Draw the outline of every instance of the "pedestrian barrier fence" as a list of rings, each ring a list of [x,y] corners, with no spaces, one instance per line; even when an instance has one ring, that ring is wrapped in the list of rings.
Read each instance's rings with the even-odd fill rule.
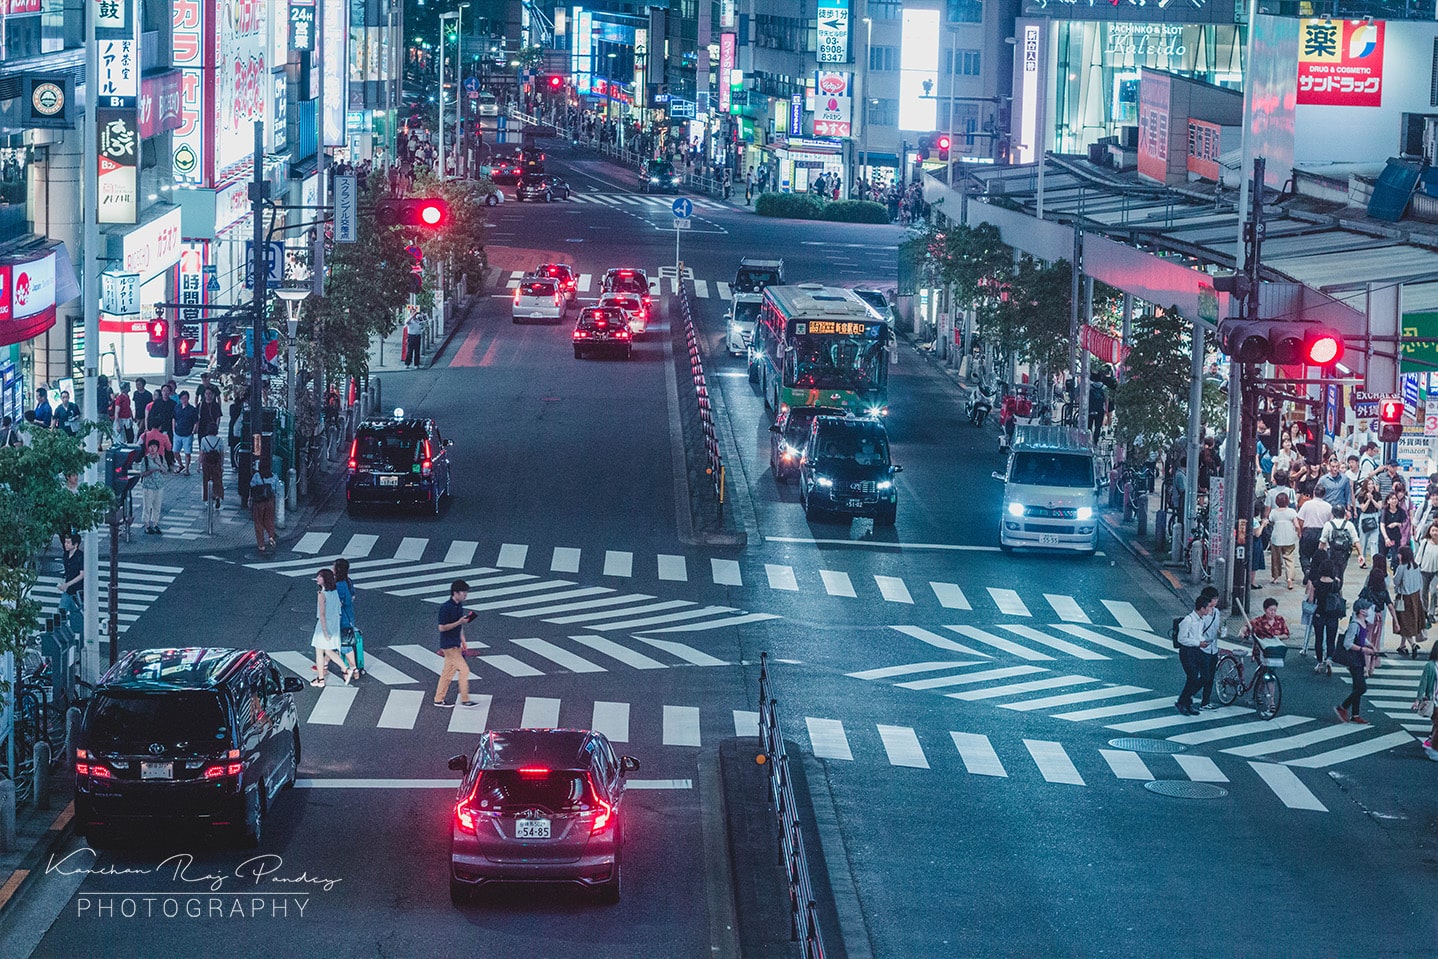
[[[769,798],[775,809],[780,832],[780,844],[789,886],[791,914],[791,940],[803,943],[803,959],[824,959],[824,948],[802,834],[798,819],[787,754],[772,688],[767,672],[767,651],[761,654],[761,668],[759,682],[759,728],[765,768],[768,774]]]
[[[686,342],[705,448],[706,473],[712,480],[720,514],[722,519],[725,500],[725,469],[713,421],[712,408],[699,345],[699,340],[693,321],[692,299],[689,283],[681,277],[677,294],[680,311],[683,318]]]

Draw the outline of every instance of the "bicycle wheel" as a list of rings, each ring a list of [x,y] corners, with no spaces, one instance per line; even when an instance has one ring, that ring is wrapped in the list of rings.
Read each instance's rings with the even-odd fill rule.
[[[1232,656],[1220,656],[1214,675],[1215,693],[1220,703],[1230,705],[1236,700],[1243,687],[1241,672],[1238,665]]]
[[[1278,714],[1281,704],[1281,684],[1276,674],[1266,669],[1256,680],[1254,695],[1255,708],[1261,719],[1271,720]]]

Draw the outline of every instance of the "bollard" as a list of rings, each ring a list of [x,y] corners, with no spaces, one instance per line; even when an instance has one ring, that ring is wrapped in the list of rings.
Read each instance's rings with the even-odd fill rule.
[[[16,817],[16,802],[15,785],[13,780],[5,779],[0,781],[0,852],[14,852],[17,846]]]
[[[33,747],[33,793],[37,809],[49,809],[51,748],[48,742],[42,740],[35,743]]]
[[[373,393],[370,410],[371,415],[381,408],[383,400],[382,397],[382,387],[380,377],[376,376],[371,382]]]
[[[1148,534],[1148,506],[1146,494],[1140,494],[1137,500],[1137,536],[1141,538]]]
[[[66,759],[67,763],[73,762],[76,752],[79,726],[82,714],[79,706],[71,706],[66,710],[65,721],[65,739]]]
[[[1161,551],[1167,547],[1168,510],[1164,509],[1159,509],[1155,514],[1155,545],[1157,550]]]
[[[296,494],[297,486],[297,473],[296,469],[292,467],[287,471],[286,488],[286,495],[285,499],[287,509],[294,510],[297,505],[297,498]]]
[[[275,520],[276,530],[282,530],[286,528],[286,516],[287,484],[281,480],[278,484],[280,488],[275,498],[275,509],[276,513]]]

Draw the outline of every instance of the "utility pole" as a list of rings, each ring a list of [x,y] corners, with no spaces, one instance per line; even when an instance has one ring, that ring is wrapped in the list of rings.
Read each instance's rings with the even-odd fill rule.
[[[250,393],[250,426],[252,442],[253,469],[258,470],[264,453],[262,411],[263,393],[262,384],[264,355],[265,309],[268,296],[268,247],[264,221],[265,206],[269,196],[269,185],[264,175],[264,158],[263,121],[255,121],[254,126],[254,171],[248,194],[251,203],[254,222],[253,257],[254,290],[253,295],[252,355]]]
[[[99,273],[101,266],[98,189],[98,164],[99,142],[96,112],[98,108],[99,48],[96,37],[96,8],[92,3],[85,6],[86,64],[86,96],[83,141],[83,213],[82,289],[84,326],[84,421],[94,423],[99,417],[96,394],[99,338]],[[81,676],[86,682],[96,683],[101,673],[98,648],[99,640],[99,531],[92,528],[81,535],[85,575],[82,586],[83,630],[81,653]],[[98,462],[85,469],[84,482],[100,483],[101,467]],[[85,450],[90,453],[98,453],[98,434],[92,431],[85,439]],[[111,613],[112,632],[115,613]],[[109,655],[115,656],[113,644]]]

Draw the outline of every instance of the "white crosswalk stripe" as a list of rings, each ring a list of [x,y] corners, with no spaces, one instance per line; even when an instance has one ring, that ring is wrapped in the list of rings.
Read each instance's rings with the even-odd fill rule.
[[[980,628],[968,625],[952,625],[945,628],[971,639],[1029,661],[1050,661],[1053,657],[1033,650],[1028,647],[996,635]]]
[[[1363,725],[1345,724],[1335,724],[1320,729],[1285,737],[1222,749],[1224,753],[1245,757],[1266,756],[1299,748],[1353,734],[1366,729]]]
[[[390,690],[383,711],[377,724],[378,728],[407,729],[414,729],[425,693],[419,690]]]
[[[184,571],[183,567],[141,562],[121,561],[118,566],[117,607],[117,632],[123,634],[154,604]],[[43,617],[54,616],[58,611],[62,593],[59,585],[64,581],[61,575],[37,576],[30,598],[40,605]],[[110,580],[108,564],[104,564],[98,578],[101,633],[106,633],[108,628],[108,596]]]
[[[541,671],[518,659],[507,654],[482,655],[479,659],[512,677],[529,677],[543,675]]]
[[[336,685],[332,681],[322,689],[314,707],[305,721],[313,725],[343,725],[359,691],[352,686]]]
[[[1009,625],[1005,624],[1001,628],[1036,643],[1084,660],[1109,660],[1108,656],[1096,652],[1061,639],[1057,639],[1030,627],[1022,625]]]
[[[849,673],[848,677],[864,680],[875,680],[916,673],[950,669],[963,667],[976,664],[971,662],[951,661],[940,661],[908,664]]]
[[[972,610],[971,605],[961,589],[957,584],[938,582],[930,582],[930,586],[940,604],[945,608],[965,610]]]
[[[1201,782],[1228,782],[1229,780],[1210,757],[1198,755],[1175,754],[1174,758],[1189,778],[1194,781]]]
[[[630,703],[596,701],[593,706],[592,723],[591,728],[602,733],[614,743],[625,743],[629,742],[630,726]]]
[[[636,669],[663,669],[664,664],[652,658],[636,652],[604,637],[589,635],[571,636],[574,641],[586,646],[602,654]]]
[[[1122,601],[1116,601],[1104,599],[1102,603],[1108,609],[1120,626],[1131,628],[1147,632],[1153,632],[1143,617],[1132,604]]]
[[[427,539],[419,537],[404,537],[394,555],[395,560],[416,561],[422,557],[424,549],[427,544]]]
[[[662,581],[672,581],[683,582],[688,580],[685,556],[680,555],[659,554],[657,558],[658,578]]]
[[[834,596],[857,597],[848,573],[821,569],[820,574],[827,593]]]
[[[1072,596],[1044,593],[1044,597],[1060,618],[1066,622],[1083,623],[1091,623],[1090,619]]]
[[[447,565],[468,565],[473,562],[473,557],[478,547],[478,543],[473,541],[455,540],[450,545],[444,560]]]
[[[733,710],[735,737],[758,737],[760,733],[759,724],[759,715],[757,711],[743,710]]]
[[[797,591],[798,587],[793,568],[785,565],[766,564],[765,568],[770,588],[778,590]]]
[[[373,549],[379,538],[376,534],[353,534],[342,551],[342,556],[349,559],[362,559],[367,557]]]
[[[1100,753],[1118,779],[1149,781],[1154,779],[1152,772],[1147,768],[1139,754],[1131,751],[1108,749],[1100,749]]]
[[[608,550],[605,555],[603,574],[607,576],[628,577],[632,576],[633,552]]]
[[[987,590],[998,607],[1000,611],[1007,615],[1011,615],[1028,617],[1032,615],[1026,605],[1019,596],[1017,592],[1011,589],[988,587]]]
[[[835,759],[852,761],[853,757],[842,722],[837,720],[806,717],[806,722],[813,754],[819,758]]]
[[[1056,628],[1068,634],[1098,645],[1137,659],[1163,659],[1162,655],[1112,638],[1081,626],[1066,624],[1058,624]]]
[[[526,728],[543,728],[548,729],[560,727],[559,719],[560,699],[547,697],[526,697],[520,721],[520,726]]]
[[[691,746],[696,747],[700,746],[699,708],[695,707],[663,705],[663,745]]]
[[[1250,761],[1249,764],[1287,808],[1327,812],[1327,808],[1287,766],[1282,765]]]
[[[552,572],[575,573],[579,572],[579,565],[581,550],[577,548],[567,547],[554,547],[550,569]]]
[[[528,549],[527,545],[506,543],[501,546],[495,565],[502,568],[524,569]]]
[[[1080,691],[1013,703],[1001,704],[1002,708],[1018,711],[1029,711],[1067,706],[1079,703],[1144,693],[1150,691],[1142,687],[1121,685]]]
[[[1031,666],[1011,666],[970,673],[965,673],[949,676],[910,681],[896,684],[902,688],[917,690],[933,689],[956,685],[968,685],[1016,676],[1044,672],[1042,668]]]
[[[740,567],[737,561],[726,559],[712,558],[711,563],[712,577],[715,584],[735,587],[742,586]]]
[[[1024,739],[1023,743],[1028,750],[1040,772],[1048,782],[1083,786],[1085,782],[1060,742]]]
[[[453,707],[449,717],[447,731],[451,733],[468,734],[473,735],[481,733],[487,728],[489,714],[492,704],[492,695],[472,693],[469,699],[477,705],[468,708],[457,706]]]
[[[972,774],[1007,778],[1008,774],[987,736],[976,734],[957,732],[950,732],[952,739],[968,772]]]
[[[945,637],[920,627],[910,626],[894,626],[893,629],[937,648],[969,655],[990,658],[988,654],[956,642]]]
[[[891,765],[926,769],[931,768],[913,728],[878,724],[877,729]]]
[[[903,580],[897,577],[875,575],[874,579],[884,600],[890,602],[912,604],[913,600]]]
[[[330,536],[328,532],[308,532],[292,547],[292,552],[314,554],[319,553]]]
[[[1046,689],[1094,683],[1099,680],[1088,677],[1070,675],[1042,679],[975,690],[969,690],[945,694],[949,697],[966,701],[978,701],[986,699],[1017,695]]]
[[[604,672],[605,668],[543,639],[535,638],[512,639],[514,644],[545,658],[572,672],[579,673]]]

